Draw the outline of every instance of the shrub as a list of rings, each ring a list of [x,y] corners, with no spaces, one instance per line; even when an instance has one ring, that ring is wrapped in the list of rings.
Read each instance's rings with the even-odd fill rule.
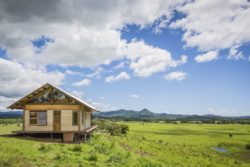
[[[82,151],[82,147],[79,145],[77,145],[73,147],[72,151],[77,152],[81,152]]]
[[[54,160],[58,160],[62,159],[62,156],[59,154],[55,156]]]
[[[109,133],[113,136],[117,136],[121,134],[121,127],[116,123],[112,123],[108,128]]]
[[[110,155],[109,159],[108,160],[109,164],[110,162],[121,163],[125,163],[125,161],[121,154],[119,153],[114,154]]]
[[[129,126],[124,124],[120,124],[121,128],[121,132],[122,134],[126,134],[129,129]]]
[[[108,153],[108,149],[106,145],[102,144],[98,144],[94,146],[95,150],[100,153]]]
[[[97,155],[95,153],[91,153],[89,157],[88,158],[89,161],[97,161]]]
[[[52,149],[51,145],[49,145],[41,144],[39,148],[37,149],[40,151],[50,151]]]
[[[250,150],[250,144],[246,144],[245,148],[248,150]]]
[[[118,123],[105,120],[95,120],[93,121],[95,125],[98,125],[98,129],[103,130],[104,130],[108,131],[111,135],[116,136],[124,135],[128,132],[129,128],[129,126],[125,124],[120,124]]]
[[[38,150],[43,151],[47,150],[46,149],[46,145],[42,144],[42,146],[41,144]]]

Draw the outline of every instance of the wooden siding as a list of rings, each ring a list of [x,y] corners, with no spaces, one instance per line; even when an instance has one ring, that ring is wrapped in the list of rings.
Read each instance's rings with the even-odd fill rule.
[[[74,111],[70,110],[61,110],[61,131],[78,131],[78,125],[74,126],[72,124],[72,114],[73,116],[72,112]]]
[[[29,132],[27,131],[53,131],[53,111],[51,110],[47,110],[47,124],[46,126],[30,125],[29,120],[30,122],[29,118],[30,114],[29,115],[30,111],[29,110],[25,110],[24,115],[25,113],[24,119],[25,117],[25,129],[24,127],[25,131]]]
[[[51,104],[52,105],[48,104],[35,104],[31,105],[25,105],[25,109],[28,110],[76,110],[76,111],[80,110],[81,106],[80,108],[80,105],[59,105],[53,104],[55,105]]]
[[[90,127],[91,126],[90,119],[90,115],[91,113],[90,112],[86,112],[86,129]]]
[[[79,131],[84,130],[90,127],[91,125],[91,112],[88,112],[80,110],[62,110],[58,109],[58,106],[56,105],[49,105],[45,107],[41,107],[40,105],[26,105],[26,110],[24,110],[24,128],[23,130],[27,132],[36,131],[48,131],[53,132],[53,110],[46,110],[47,112],[47,124],[46,126],[30,125],[30,120],[29,118],[30,114],[30,110],[27,109],[38,110],[43,110],[52,106],[56,106],[56,110],[59,110],[61,111],[61,132],[72,131]],[[79,112],[78,114],[79,118],[78,119],[79,123],[77,126],[73,126],[72,123],[72,113],[73,111],[77,111]],[[71,107],[73,106],[71,105],[70,105]]]

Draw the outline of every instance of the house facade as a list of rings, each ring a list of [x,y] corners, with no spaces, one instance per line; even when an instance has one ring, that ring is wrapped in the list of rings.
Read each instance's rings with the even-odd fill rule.
[[[95,129],[96,127],[91,126],[91,113],[98,110],[94,108],[94,107],[78,98],[50,84],[46,84],[22,98],[8,107],[8,108],[13,109],[23,109],[23,129],[18,133],[52,133],[62,133],[65,141],[69,140],[73,140],[72,137],[81,135],[85,135]]]

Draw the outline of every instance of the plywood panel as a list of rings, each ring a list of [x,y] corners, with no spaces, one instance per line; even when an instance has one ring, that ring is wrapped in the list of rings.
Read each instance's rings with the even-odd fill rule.
[[[41,104],[35,104],[31,105],[25,105],[25,109],[28,110],[80,110],[80,105],[57,105]]]
[[[61,131],[78,131],[78,125],[74,126],[72,124],[72,110],[62,110],[61,113]]]

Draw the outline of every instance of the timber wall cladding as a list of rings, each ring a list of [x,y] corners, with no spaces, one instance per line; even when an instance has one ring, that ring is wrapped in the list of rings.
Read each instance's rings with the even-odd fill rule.
[[[46,126],[30,125],[30,120],[29,118],[30,114],[30,110],[24,110],[25,120],[25,131],[53,131],[53,110],[47,110],[47,124]]]
[[[73,115],[72,112],[74,111],[70,110],[61,110],[61,131],[77,131],[78,129],[78,125],[74,126],[72,124],[72,118],[73,120],[72,115]]]

